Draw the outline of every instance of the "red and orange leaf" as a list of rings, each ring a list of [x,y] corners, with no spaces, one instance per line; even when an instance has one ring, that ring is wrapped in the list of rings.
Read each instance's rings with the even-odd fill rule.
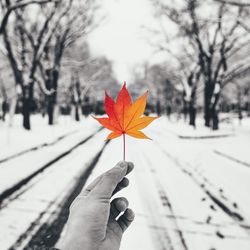
[[[125,124],[126,114],[128,111],[131,105],[131,98],[128,91],[126,87],[126,86],[125,82],[121,90],[118,95],[117,100],[114,106],[114,110],[117,115],[120,125],[122,128],[122,130],[124,130]]]
[[[118,132],[118,134],[120,130],[119,127],[115,127],[117,126],[117,124],[113,122],[113,121],[108,118],[100,118],[92,117],[95,119],[103,126],[112,131]]]
[[[147,95],[148,95],[148,90],[144,95],[137,99],[131,106],[126,115],[125,129],[126,128],[127,128],[133,120],[138,118],[143,115],[144,111],[145,111]]]
[[[114,132],[110,133],[106,139],[107,140],[114,139],[121,136],[123,134],[119,133]]]
[[[131,98],[129,93],[126,87],[126,83],[125,82],[121,90],[118,95],[116,103],[116,105],[120,105],[126,107],[126,106],[130,106],[131,104]]]
[[[150,117],[144,116],[146,117],[142,117],[132,121],[128,127],[127,127],[126,131],[131,131],[144,129],[146,127],[153,121],[159,117]]]
[[[105,100],[104,107],[107,114],[110,119],[116,121],[117,123],[117,117],[114,111],[114,107],[115,103],[113,99],[106,93],[108,92],[105,92]]]
[[[107,140],[113,139],[118,137],[122,135],[122,134],[126,134],[136,138],[143,139],[151,139],[142,132],[140,130],[146,127],[153,121],[159,117],[151,117],[143,116],[145,110],[148,91],[143,95],[139,98],[133,103],[132,102],[131,97],[126,87],[126,83],[125,82],[122,88],[118,95],[116,102],[105,92],[105,104],[104,104],[106,112],[108,116],[107,118],[94,118],[102,125],[113,132],[108,135]]]
[[[150,139],[151,141],[151,138],[150,138],[143,133],[144,132],[138,131],[128,131],[127,134],[133,137],[140,139]]]

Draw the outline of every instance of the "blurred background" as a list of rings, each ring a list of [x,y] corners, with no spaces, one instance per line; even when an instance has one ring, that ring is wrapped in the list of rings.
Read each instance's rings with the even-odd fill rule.
[[[105,89],[114,99],[125,80],[134,100],[149,90],[149,95],[145,115],[159,115],[159,119],[145,130],[152,141],[134,139],[127,137],[127,160],[134,162],[136,167],[130,178],[130,186],[121,194],[127,197],[136,214],[136,220],[125,236],[121,246],[122,250],[133,249],[156,250],[223,250],[250,250],[250,157],[249,153],[250,143],[250,1],[244,0],[93,0],[0,0],[0,250],[31,249],[41,250],[56,246],[64,238],[69,205],[83,187],[94,178],[111,167],[122,158],[122,138],[104,142],[109,131],[100,127],[91,115],[106,115],[103,106]]]

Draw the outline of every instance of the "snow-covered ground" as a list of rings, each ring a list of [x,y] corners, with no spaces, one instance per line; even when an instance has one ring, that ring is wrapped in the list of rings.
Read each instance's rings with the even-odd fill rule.
[[[206,250],[233,250],[237,249],[244,250],[250,249],[250,198],[249,194],[250,186],[250,119],[243,120],[240,126],[236,120],[229,124],[222,124],[222,130],[215,133],[199,126],[194,130],[182,122],[170,122],[163,116],[144,131],[154,141],[138,140],[127,137],[127,160],[135,162],[135,170],[130,176],[130,186],[119,194],[127,197],[136,214],[136,220],[126,233],[122,242],[122,250],[132,249],[155,250],[165,249]],[[61,233],[61,240],[64,236],[63,226],[57,226],[58,219],[62,215],[61,210],[69,199],[69,195],[82,185],[87,177],[86,173],[90,166],[95,167],[87,181],[93,180],[96,176],[115,165],[122,157],[122,139],[118,138],[105,145],[104,140],[108,132],[107,130],[98,131],[98,124],[90,118],[84,119],[79,123],[72,122],[66,117],[62,118],[56,127],[48,127],[40,117],[34,117],[34,131],[26,132],[17,126],[8,131],[10,139],[7,140],[6,129],[2,124],[0,130],[1,136],[6,139],[0,143],[1,158],[11,155],[47,142],[45,146],[0,163],[0,233],[1,250],[10,249],[24,249],[28,246],[32,247],[38,239],[51,246],[52,242],[48,238],[54,238],[52,232]],[[57,137],[66,136],[59,140]]]
[[[11,129],[8,125],[8,115],[6,118],[6,122],[4,123],[0,121],[0,161],[15,154],[19,153],[23,151],[28,150],[34,147],[41,147],[44,143],[49,144],[61,139],[61,137],[66,136],[73,134],[82,129],[88,129],[89,126],[94,126],[95,122],[90,119],[83,119],[81,123],[76,122],[72,121],[72,117],[64,116],[59,117],[58,121],[59,122],[52,126],[47,126],[48,120],[46,117],[42,119],[41,115],[36,115],[32,116],[31,124],[32,130],[31,132],[23,129],[22,124],[22,115],[16,115],[13,122],[14,124]]]

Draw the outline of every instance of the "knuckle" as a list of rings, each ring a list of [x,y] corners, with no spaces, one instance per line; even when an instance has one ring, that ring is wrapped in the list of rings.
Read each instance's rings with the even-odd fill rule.
[[[108,171],[104,173],[103,177],[105,178],[109,178],[113,177],[114,173],[112,171]]]
[[[105,181],[106,180],[113,182],[117,182],[118,179],[121,179],[121,174],[119,170],[120,169],[113,169],[109,171],[108,170],[105,174],[104,172],[104,176],[103,180]]]

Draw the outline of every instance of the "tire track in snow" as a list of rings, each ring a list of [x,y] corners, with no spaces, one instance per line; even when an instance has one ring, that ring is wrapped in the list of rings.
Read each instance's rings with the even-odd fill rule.
[[[79,178],[77,179],[75,184],[67,194],[61,201],[56,200],[50,203],[49,204],[44,211],[43,211],[38,215],[37,219],[32,222],[29,227],[16,241],[8,250],[12,250],[21,249],[31,250],[51,249],[49,248],[54,247],[59,239],[62,232],[67,221],[68,216],[69,212],[69,208],[72,202],[80,192],[98,162],[106,147],[109,142],[108,140],[101,149],[89,163],[87,169],[83,171]],[[44,219],[45,214],[49,212],[50,211],[50,216]]]
[[[218,150],[214,149],[211,151],[215,154],[225,158],[235,163],[237,163],[246,167],[250,167],[250,163],[249,162],[243,161],[231,156],[220,151]],[[191,139],[193,138],[188,138],[188,135],[187,138],[182,138],[182,136],[179,136],[174,132],[168,129],[167,131],[178,138],[183,139]],[[200,137],[196,137],[193,139],[197,139],[197,142],[199,139],[203,139],[205,140],[210,139],[209,135],[208,137],[198,138]],[[158,136],[162,136],[162,133],[159,133],[159,131],[154,130],[154,133],[158,135]],[[163,134],[167,139],[169,136],[169,134],[165,133]],[[219,137],[215,135],[215,136],[211,139],[216,138],[214,139],[222,137],[220,136]],[[228,136],[221,136],[223,137],[227,137]],[[233,135],[229,135],[229,137],[231,136]]]
[[[76,149],[85,143],[92,138],[103,129],[101,128],[95,132],[90,135],[79,142],[53,159],[48,162],[37,170],[11,187],[7,189],[0,194],[0,210],[7,206],[10,202],[16,199],[30,188],[30,187],[27,188],[18,193],[19,190],[26,185],[35,177],[40,174],[45,170],[52,166],[55,163],[71,153]]]
[[[199,185],[203,188],[205,188],[205,184],[216,190],[222,200],[223,200],[230,203],[225,207],[221,201],[214,196],[212,194],[211,190],[209,191],[207,195],[209,195],[212,200],[216,203],[217,203],[229,213],[230,213],[227,208],[232,206],[232,210],[237,209],[238,207],[236,202],[230,199],[223,193],[223,189],[220,188],[215,185],[206,177],[196,169],[193,165],[188,162],[184,161],[180,162],[179,158],[173,155],[172,153],[166,152],[165,148],[163,148],[158,142],[158,146],[170,156],[170,159],[172,156],[172,160],[178,164],[180,164],[182,169],[187,175],[192,176],[195,174],[198,175],[197,181],[199,178],[201,179],[198,184]],[[244,218],[237,212],[233,213],[231,213],[233,217],[234,216],[238,217],[239,220],[244,220]],[[245,165],[244,162],[238,161],[233,158],[229,159],[228,157],[228,160],[241,164]],[[250,227],[250,222],[248,222],[249,225],[242,225],[242,227],[248,228]],[[185,166],[189,166],[192,171],[188,171],[185,167]],[[212,153],[217,155],[217,151],[216,153],[215,150],[212,150]],[[155,131],[155,133],[159,135],[159,131]],[[164,134],[164,136],[169,137],[169,135]],[[203,181],[204,183],[201,182]]]
[[[138,182],[138,190],[140,195],[143,202],[143,206],[145,207],[149,214],[147,225],[150,230],[150,235],[155,248],[152,249],[161,250],[176,250],[174,243],[172,242],[172,238],[168,230],[164,226],[161,219],[156,215],[155,211],[161,209],[162,205],[157,195],[157,189],[155,195],[150,197],[152,190],[155,190],[154,180],[151,174],[146,176],[138,174],[136,176],[136,182]],[[136,157],[142,165],[147,166],[147,163],[144,156],[141,152],[135,153]],[[150,225],[160,225],[162,230],[155,229]],[[148,182],[153,185],[150,189]]]
[[[170,160],[174,162],[174,163],[184,174],[189,176],[190,178],[204,193],[218,208],[232,219],[237,225],[243,229],[249,234],[250,234],[248,223],[250,226],[250,224],[242,214],[241,214],[233,208],[232,207],[231,209],[229,204],[225,204],[225,202],[223,201],[210,190],[208,189],[204,183],[205,179],[208,183],[209,181],[208,179],[204,177],[202,182],[199,178],[196,177],[194,173],[189,170],[188,170],[181,164],[179,159],[173,155],[166,151],[166,149],[162,147],[159,143],[156,144],[160,149]],[[241,222],[245,221],[248,225],[246,225]]]
[[[206,222],[198,220],[195,220],[186,216],[178,215],[172,215],[169,214],[165,215],[161,215],[163,216],[170,220],[175,220],[186,221],[191,224],[201,226],[207,226],[215,228],[217,230],[221,228],[221,227],[226,228],[224,227],[229,227],[236,224],[233,222],[229,222],[217,223],[209,222],[209,224]],[[149,215],[145,214],[140,214],[140,213],[136,215],[138,215],[142,217],[149,217]],[[242,224],[242,227],[244,227],[250,230],[250,225],[246,225]]]
[[[178,224],[172,205],[162,185],[160,181],[155,174],[153,176],[155,184],[157,190],[163,207],[165,207],[168,211],[168,215],[172,216],[172,218],[171,222],[173,225],[177,234],[177,241],[181,243],[179,244],[181,247],[176,248],[179,249],[188,250],[189,249],[186,242],[182,231]],[[154,166],[153,162],[151,160],[148,156],[147,154],[144,154],[145,159],[151,164],[148,165],[153,166]],[[151,167],[151,171],[155,172],[156,170],[156,169]],[[176,240],[175,242],[175,247],[176,245]]]
[[[192,230],[182,230],[183,233],[191,235],[196,235],[210,237],[214,238],[214,233],[204,232],[199,232]],[[224,238],[228,239],[239,240],[249,240],[249,238],[236,236],[232,235],[224,235],[223,234]],[[166,227],[163,227],[154,225],[150,225],[151,228],[158,230],[166,230]],[[169,229],[173,231],[178,232],[178,230],[174,229]]]
[[[213,152],[218,155],[232,161],[244,166],[250,168],[250,164],[248,162],[242,161],[236,158],[224,153],[217,150],[214,150]]]
[[[10,160],[14,159],[23,155],[30,152],[35,151],[48,146],[52,146],[56,144],[62,140],[75,133],[80,130],[75,130],[68,133],[58,137],[53,141],[49,143],[46,142],[30,148],[17,153],[6,157],[1,159],[0,160],[0,164]]]
[[[187,221],[189,223],[196,225],[204,225],[216,228],[216,229],[221,227],[225,227],[235,225],[235,223],[231,222],[224,222],[223,224],[221,223],[217,223],[209,222],[211,223],[207,224],[208,223],[200,220],[197,220],[190,218],[186,216],[178,215],[174,214],[176,215],[165,214],[167,215],[161,215],[163,216],[170,220],[174,219],[177,220]],[[142,217],[149,217],[149,215],[145,214],[141,214],[139,213],[136,214]],[[244,226],[247,227],[250,229],[250,226]]]
[[[205,185],[206,184],[215,190],[219,195],[221,199],[225,201],[231,203],[229,204],[235,208],[237,208],[237,203],[233,201],[223,193],[223,189],[221,188],[219,188],[215,185],[206,177],[189,163],[187,162],[185,162],[185,166],[186,165],[190,167],[191,170],[192,168],[193,173],[192,172],[185,169],[188,175],[192,176],[193,174],[194,173],[202,180],[205,184],[204,184],[200,184],[201,186],[201,187],[205,188]],[[242,217],[241,219],[239,215],[238,218],[240,220],[244,219]],[[201,183],[201,181],[199,182]],[[211,193],[210,191],[209,193]]]
[[[173,209],[173,208],[169,199],[167,196],[167,195],[163,188],[159,188],[159,193],[162,203],[163,206],[168,207],[168,209],[171,215],[175,216]],[[178,224],[176,219],[171,222],[175,224],[175,229],[180,239],[181,244],[183,248],[183,249],[188,250],[188,248],[185,239],[183,235],[183,233]]]

